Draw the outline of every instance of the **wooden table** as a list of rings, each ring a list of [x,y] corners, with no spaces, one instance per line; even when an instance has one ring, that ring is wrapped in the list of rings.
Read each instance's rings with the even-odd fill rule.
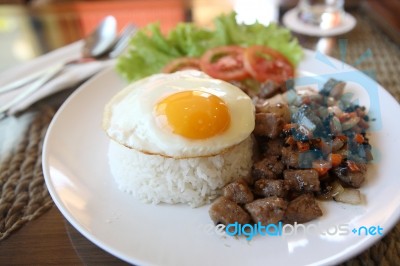
[[[120,27],[133,18],[136,24],[140,26],[157,19],[161,20],[161,24],[166,31],[180,21],[193,20],[202,25],[208,25],[213,16],[232,7],[222,1],[218,4],[208,1],[152,0],[150,1],[131,1],[95,2],[62,3],[37,7],[13,6],[0,6],[0,18],[17,24],[17,28],[14,33],[0,35],[3,46],[10,45],[8,49],[15,47],[16,40],[22,40],[22,44],[28,52],[22,54],[17,52],[12,56],[7,56],[7,62],[1,62],[0,71],[12,66],[17,65],[46,52],[79,39],[92,30],[97,23],[105,14],[113,13],[117,16]],[[35,265],[51,264],[62,265],[122,265],[126,263],[98,248],[73,228],[63,217],[54,205],[50,210],[35,220],[31,221],[0,243],[0,265],[20,265],[24,264]],[[316,48],[326,53],[338,56],[337,38],[312,38],[299,36],[300,43],[312,49]],[[344,36],[354,43],[363,41],[351,34]],[[161,10],[153,16],[148,10],[156,6]],[[280,10],[284,11],[294,3],[287,1],[289,6],[281,6]],[[399,99],[398,92],[393,89],[392,93]]]
[[[39,218],[28,223],[6,240],[0,243],[0,265],[42,265],[46,264],[63,265],[77,265],[81,264],[90,265],[128,265],[128,264],[109,254],[96,246],[84,237],[69,224],[63,217],[57,208],[54,206]]]

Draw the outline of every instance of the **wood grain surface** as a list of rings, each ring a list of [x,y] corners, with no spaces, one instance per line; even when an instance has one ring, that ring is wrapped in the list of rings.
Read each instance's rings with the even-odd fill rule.
[[[16,232],[10,237],[0,243],[0,265],[62,265],[129,265],[99,248],[84,237],[65,220],[57,208],[54,205],[48,212],[44,214],[38,219],[32,221]]]

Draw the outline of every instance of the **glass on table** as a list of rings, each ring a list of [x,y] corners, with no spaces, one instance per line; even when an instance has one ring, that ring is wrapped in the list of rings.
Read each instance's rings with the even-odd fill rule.
[[[300,0],[298,4],[299,14],[298,13],[299,19],[306,23],[319,26],[322,29],[331,29],[335,27],[339,26],[342,21],[344,13],[344,0]]]

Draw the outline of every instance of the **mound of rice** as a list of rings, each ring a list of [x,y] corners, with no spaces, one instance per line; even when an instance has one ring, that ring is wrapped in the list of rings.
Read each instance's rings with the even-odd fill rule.
[[[253,142],[250,136],[248,138],[225,153],[209,157],[204,157],[180,159],[169,158],[158,155],[149,155],[133,149],[130,149],[110,139],[108,156],[111,172],[121,190],[131,193],[143,202],[156,204],[161,202],[170,203],[186,203],[193,207],[197,207],[208,203],[219,195],[222,189],[226,184],[235,180],[249,175],[252,164],[252,156]]]

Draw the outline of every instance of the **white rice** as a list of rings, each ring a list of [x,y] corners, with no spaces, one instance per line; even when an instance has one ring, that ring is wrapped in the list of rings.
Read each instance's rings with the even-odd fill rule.
[[[224,153],[216,156],[181,159],[168,158],[157,155],[149,155],[133,149],[130,149],[111,140],[110,141],[108,155],[111,172],[121,190],[132,194],[143,202],[156,204],[161,202],[170,203],[186,203],[193,207],[197,207],[208,203],[219,195],[222,187],[228,183],[240,178],[248,176],[252,165],[252,156],[253,142],[250,136],[243,142]]]

